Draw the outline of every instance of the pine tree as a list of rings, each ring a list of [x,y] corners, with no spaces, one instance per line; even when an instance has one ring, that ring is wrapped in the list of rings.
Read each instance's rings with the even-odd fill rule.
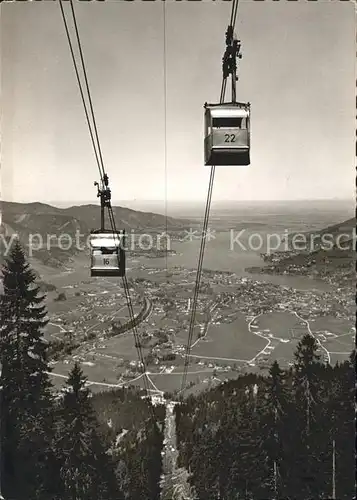
[[[60,475],[63,486],[62,500],[110,500],[114,498],[120,500],[122,496],[116,484],[113,465],[110,459],[106,454],[98,430],[98,422],[90,398],[90,392],[85,386],[86,380],[80,367],[76,362],[67,381],[62,403],[59,410],[59,419],[58,434],[56,442],[56,447],[60,463]]]
[[[236,491],[234,488],[232,492],[235,496],[238,492],[244,498],[257,498],[261,484],[262,474],[264,470],[260,452],[261,446],[260,422],[258,420],[258,416],[254,409],[255,403],[250,383],[245,390],[245,397],[242,403],[239,404],[238,417],[238,424],[236,442],[237,444],[234,453],[238,467],[236,467],[236,477],[239,479],[237,483],[238,487]]]
[[[262,419],[262,432],[264,436],[263,447],[263,454],[266,459],[269,475],[266,482],[266,496],[270,496],[275,499],[284,497],[285,489],[285,478],[290,472],[286,469],[288,454],[288,450],[292,448],[289,439],[289,431],[287,418],[289,413],[288,394],[285,381],[285,374],[276,360],[269,370],[269,377],[267,381],[266,394],[266,402]]]
[[[293,378],[295,411],[290,425],[294,433],[295,447],[293,461],[291,465],[294,473],[290,475],[291,482],[290,486],[296,496],[298,491],[298,498],[319,498],[321,493],[321,480],[323,472],[320,466],[318,449],[316,445],[320,439],[319,426],[319,415],[321,410],[319,393],[321,368],[320,357],[317,353],[318,345],[316,340],[310,335],[305,335],[299,343],[295,352],[294,374]]]
[[[355,494],[355,469],[356,465],[355,452],[355,441],[353,438],[355,434],[355,413],[356,409],[355,386],[355,352],[352,353],[349,360],[344,362],[339,368],[336,374],[338,385],[338,391],[336,395],[335,427],[334,432],[336,455],[336,498],[345,499],[353,498]]]
[[[268,499],[279,498],[292,498],[296,500],[331,498],[333,492],[338,499],[346,500],[354,497],[354,463],[355,369],[355,353],[347,361],[336,367],[320,363],[317,353],[318,344],[313,337],[305,336],[299,344],[295,356],[295,367],[282,371],[276,362],[270,370],[270,378],[260,377],[256,399],[252,398],[250,388],[254,380],[249,376],[242,376],[200,396],[192,397],[177,409],[177,423],[180,442],[179,448],[182,462],[189,464],[190,480],[195,487],[199,499],[214,498],[229,500],[240,498]]]
[[[51,468],[53,464],[51,457],[51,435],[53,412],[50,380],[48,375],[47,350],[48,346],[43,337],[43,329],[47,323],[44,296],[39,296],[39,287],[35,285],[36,276],[26,261],[25,255],[17,239],[2,269],[4,290],[0,305],[0,325],[2,380],[3,387],[2,396],[2,479],[5,496],[15,496],[18,500],[31,498],[38,499],[48,497],[49,492],[48,488],[52,483],[51,476],[55,473]]]
[[[313,409],[317,402],[319,382],[319,363],[320,357],[317,353],[318,345],[315,339],[310,335],[305,335],[299,343],[295,352],[294,375],[294,380],[295,394],[297,399],[302,405],[301,407],[304,412],[303,425],[302,430],[305,435],[310,435],[314,417],[313,413]]]

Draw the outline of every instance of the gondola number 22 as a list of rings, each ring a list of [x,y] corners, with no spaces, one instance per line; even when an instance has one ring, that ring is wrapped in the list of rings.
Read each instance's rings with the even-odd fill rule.
[[[235,134],[225,134],[225,140],[226,144],[228,142],[235,142],[236,138]]]

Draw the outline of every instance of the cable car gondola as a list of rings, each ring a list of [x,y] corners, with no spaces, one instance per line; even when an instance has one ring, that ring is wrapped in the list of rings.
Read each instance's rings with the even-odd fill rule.
[[[91,264],[91,277],[121,277],[125,276],[125,257],[124,242],[125,232],[114,232],[110,230],[95,230],[90,232]]]
[[[246,166],[250,164],[250,103],[230,102],[232,103],[212,104],[205,104],[205,138],[204,145],[205,165],[216,166]]]
[[[117,231],[115,226],[114,217],[111,205],[111,191],[109,187],[109,180],[107,174],[103,174],[101,181],[101,188],[97,182],[93,183],[97,188],[97,195],[100,199],[101,217],[101,229],[97,230],[92,230],[90,234],[91,264],[91,277],[125,277],[125,231]],[[111,221],[111,229],[105,229],[105,216],[104,211],[106,207],[109,211],[109,217]]]

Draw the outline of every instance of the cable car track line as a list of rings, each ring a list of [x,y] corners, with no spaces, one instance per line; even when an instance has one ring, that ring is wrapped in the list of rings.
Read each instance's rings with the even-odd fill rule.
[[[97,127],[94,112],[90,90],[87,75],[83,53],[79,33],[78,26],[74,9],[73,0],[69,0],[73,19],[80,57],[82,65],[85,83],[88,96],[88,99],[92,117],[95,135],[97,143],[99,157],[102,170],[100,174],[101,179],[102,181],[105,174],[104,164],[100,145]],[[64,0],[60,0],[61,3]]]
[[[202,271],[202,267],[204,255],[205,246],[206,242],[206,235],[209,217],[209,214],[212,196],[213,186],[215,171],[214,165],[211,169],[206,207],[205,211],[203,228],[202,233],[199,257],[198,270],[197,270],[192,307],[192,311],[190,320],[188,341],[186,347],[184,369],[184,373],[182,381],[181,391],[183,391],[186,385],[187,373],[189,361],[191,347],[194,328],[194,325],[197,307],[197,302]]]
[[[201,243],[194,292],[187,344],[186,347],[184,367],[184,373],[182,378],[181,393],[185,390],[186,386],[188,368],[193,334],[197,307],[197,303],[200,285],[206,240],[206,236],[209,218],[212,196],[215,171],[215,166],[211,165],[211,170],[204,218]],[[234,39],[234,31],[236,20],[239,0],[233,0],[230,21],[226,34],[226,50],[223,57],[223,76],[220,97],[220,104],[224,104],[226,89],[227,79],[230,73],[232,76],[232,101],[235,101],[236,94],[235,90],[236,72],[236,58],[239,51],[234,52],[238,46]],[[233,66],[227,65],[227,56],[234,54],[234,62]],[[228,46],[230,49],[228,52]]]
[[[64,0],[59,0],[59,3],[66,34],[69,45],[73,63],[82,100],[92,143],[102,185],[108,188],[108,179],[105,170],[98,134],[90,90],[87,75],[80,37],[73,4],[73,0],[69,0],[70,2],[75,31],[85,82],[93,125],[96,142],[95,142],[84,95],[77,64],[62,2]],[[146,374],[145,363],[136,329],[134,313],[128,284],[124,274],[123,282],[129,313],[130,321],[131,321],[135,344],[138,352],[138,356],[141,364],[146,396],[149,396],[149,391],[148,382]],[[105,206],[108,208],[110,222],[114,238],[118,237],[119,241],[119,246],[117,250],[118,260],[118,268],[119,266],[119,255],[120,241],[119,234],[116,229],[114,216],[110,201],[110,189],[109,192],[109,198],[106,199],[103,206],[101,197],[101,207],[104,211]],[[149,410],[153,419],[156,424],[156,415],[151,404]]]
[[[122,279],[125,293],[127,301],[130,319],[132,321],[134,338],[135,344],[141,364],[145,393],[148,398],[150,397],[150,393],[149,382],[148,377],[146,371],[145,362],[141,348],[140,340],[138,335],[134,321],[134,315],[130,293],[128,283],[125,275]],[[149,410],[154,423],[156,423],[156,416],[152,405],[150,405]]]
[[[130,292],[126,276],[123,276],[122,280],[123,282],[123,286],[127,302],[129,313],[129,319],[131,323],[134,336],[135,343],[137,350],[139,359],[142,364],[142,368],[144,375],[146,372],[145,362],[141,348],[140,340],[137,331],[135,321],[135,315],[133,309],[132,300],[131,302]],[[113,211],[111,205],[108,208],[109,213],[109,217],[112,228],[113,233],[117,235],[117,231]],[[148,390],[147,381],[144,376],[144,383],[147,394],[148,394]],[[118,258],[119,260],[119,253]]]
[[[61,11],[62,17],[69,46],[76,76],[84,109],[85,114],[87,123],[89,130],[91,140],[97,164],[100,172],[101,167],[100,160],[97,151],[93,134],[90,121],[86,103],[79,74],[72,43],[70,36],[67,22],[63,7],[63,0],[59,0],[59,4]]]
[[[166,262],[166,278],[168,283],[168,226],[167,203],[167,82],[166,59],[166,2],[163,2],[163,51],[164,81],[163,91],[164,95],[164,154],[165,176],[165,222],[166,244],[165,260]]]

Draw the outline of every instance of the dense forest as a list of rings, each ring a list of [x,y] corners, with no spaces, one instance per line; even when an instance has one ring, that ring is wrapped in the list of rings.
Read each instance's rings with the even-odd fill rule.
[[[272,366],[268,377],[245,375],[221,385],[196,397],[191,396],[180,405],[176,405],[176,428],[179,453],[178,465],[189,470],[189,480],[199,500],[209,499],[290,499],[299,500],[332,498],[351,500],[355,495],[355,353],[351,354],[349,361],[333,366],[321,363],[317,351],[318,346],[313,336],[305,335],[296,348],[294,366],[287,370],[281,369],[276,361]]]
[[[81,367],[75,363],[61,391],[55,389],[51,383],[50,346],[43,338],[43,331],[48,321],[44,298],[35,282],[37,276],[30,268],[20,244],[16,243],[2,268],[4,293],[0,297],[1,423],[1,490],[6,500],[148,500],[279,499],[305,500],[330,498],[351,500],[355,494],[355,353],[347,361],[333,367],[320,361],[316,340],[308,335],[302,338],[296,349],[294,365],[286,371],[275,362],[271,367],[269,376],[245,375],[198,395],[180,399],[171,411],[176,423],[176,434],[166,446],[172,455],[162,456],[169,433],[164,440],[165,420],[175,429],[174,423],[164,405],[154,405],[138,388],[125,388],[94,394],[89,391]]]
[[[43,337],[43,330],[48,321],[44,299],[35,283],[36,276],[28,264],[20,243],[15,243],[2,269],[4,294],[0,297],[1,397],[1,492],[7,500],[117,500],[160,499],[161,455],[165,414],[165,406],[155,406],[137,389],[119,389],[94,395],[86,388],[86,380],[78,364],[74,364],[62,391],[55,390],[51,383],[48,351],[50,347]]]

